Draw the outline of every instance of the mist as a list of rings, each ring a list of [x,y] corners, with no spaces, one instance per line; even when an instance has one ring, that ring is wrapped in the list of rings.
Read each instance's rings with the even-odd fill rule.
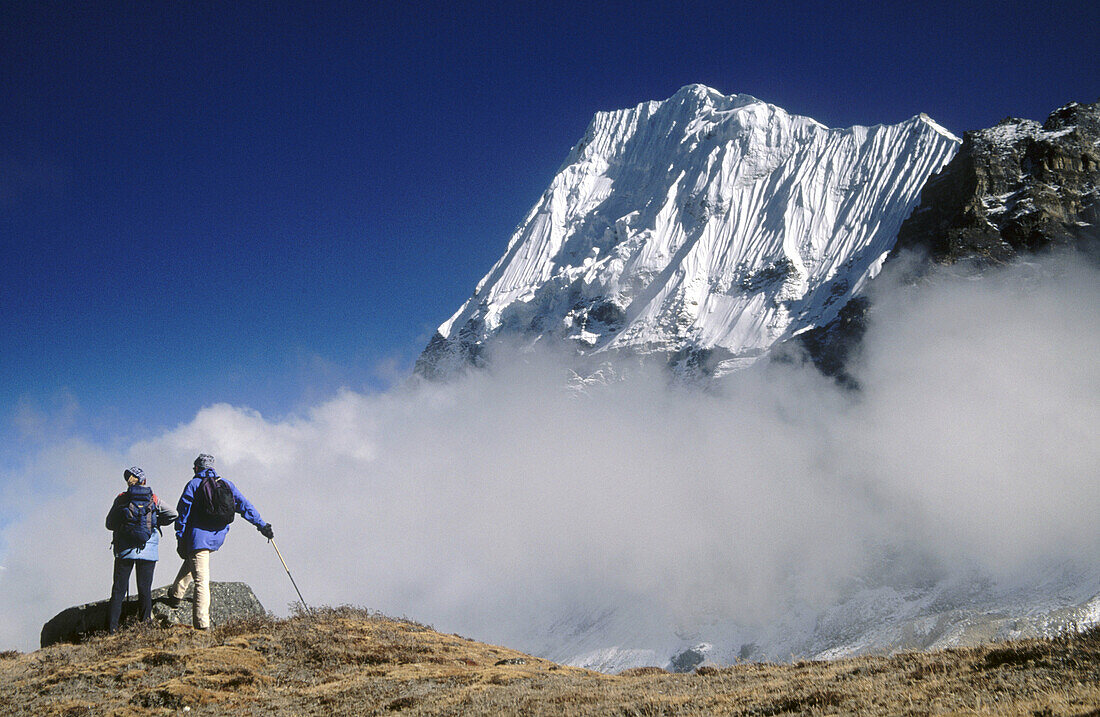
[[[141,465],[155,493],[174,506],[199,451],[215,455],[219,473],[231,479],[273,525],[277,542],[309,604],[357,604],[432,624],[440,630],[532,650],[562,616],[634,611],[654,633],[703,617],[746,625],[768,625],[793,604],[824,607],[837,599],[854,580],[881,571],[888,555],[890,581],[926,581],[972,570],[1003,580],[1025,580],[1044,564],[1092,565],[1100,545],[1100,446],[1099,278],[1095,270],[1050,264],[1011,269],[982,280],[948,277],[878,297],[853,393],[805,366],[760,364],[702,387],[674,382],[663,368],[635,369],[620,382],[570,389],[563,357],[515,350],[498,352],[491,367],[447,384],[411,383],[377,394],[345,390],[301,414],[273,421],[248,408],[219,404],[202,409],[192,420],[150,440],[126,445],[40,436],[22,461],[0,472],[0,648],[35,649],[41,625],[64,607],[109,597],[112,559],[103,519],[129,465]],[[248,581],[267,608],[282,614],[297,597],[272,548],[251,526],[239,519],[211,563],[212,579]],[[165,532],[154,586],[168,583],[178,567],[171,532]]]

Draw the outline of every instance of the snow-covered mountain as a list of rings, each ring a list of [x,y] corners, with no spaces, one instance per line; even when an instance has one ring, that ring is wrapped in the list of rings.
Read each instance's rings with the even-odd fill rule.
[[[834,129],[743,94],[727,96],[701,85],[687,85],[667,100],[646,102],[629,109],[597,113],[546,191],[517,228],[503,256],[477,286],[473,295],[438,331],[417,362],[417,373],[434,378],[479,362],[494,338],[520,338],[527,342],[562,340],[583,353],[669,354],[687,361],[705,356],[720,370],[753,361],[778,341],[829,321],[881,266],[928,177],[953,157],[961,141],[923,114],[899,124]]]
[[[938,263],[980,259],[999,263],[1050,246],[1071,246],[1096,256],[1099,106],[1071,104],[1057,111],[1044,126],[1018,119],[968,135],[965,144],[923,114],[896,125],[832,129],[746,95],[727,95],[693,84],[666,100],[597,115],[543,195],[514,232],[504,255],[481,281],[470,298],[437,332],[417,362],[417,374],[439,378],[483,362],[495,342],[568,345],[601,367],[587,378],[597,384],[615,380],[618,356],[657,356],[689,369],[720,373],[752,362],[794,335],[822,370],[841,377],[848,351],[862,336],[870,300],[861,294],[898,245]],[[1100,571],[1086,557],[1081,564],[1050,564],[1043,573],[1000,582],[978,572],[947,570],[915,579],[905,571],[857,576],[837,600],[824,605],[784,604],[766,625],[742,625],[698,605],[671,612],[640,598],[634,606],[579,608],[532,626],[522,648],[551,659],[608,671],[655,664],[678,670],[743,658],[781,660],[796,656],[835,657],[866,652],[933,648],[1055,633],[1100,623]]]

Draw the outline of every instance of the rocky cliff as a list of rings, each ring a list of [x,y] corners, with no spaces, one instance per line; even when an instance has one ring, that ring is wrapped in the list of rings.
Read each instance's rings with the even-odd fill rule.
[[[1008,118],[992,128],[965,133],[959,153],[938,173],[931,177],[922,190],[920,204],[900,227],[897,242],[879,277],[868,285],[868,291],[891,281],[916,282],[936,268],[948,265],[975,274],[1030,256],[1053,252],[1071,252],[1090,262],[1100,261],[1100,103],[1085,104],[1073,102],[1054,111],[1043,124],[1031,120]],[[855,358],[873,305],[864,295],[849,302],[833,321],[797,336],[797,342],[820,369],[846,383],[854,381],[847,368]]]
[[[895,252],[914,250],[925,254],[932,264],[952,264],[967,261],[983,266],[1009,262],[1024,254],[1065,247],[1095,254],[1100,235],[1100,102],[1091,104],[1071,103],[1053,112],[1043,125],[1031,120],[1009,118],[989,129],[965,133],[960,151],[944,170],[930,179],[922,191],[920,205],[900,228]]]

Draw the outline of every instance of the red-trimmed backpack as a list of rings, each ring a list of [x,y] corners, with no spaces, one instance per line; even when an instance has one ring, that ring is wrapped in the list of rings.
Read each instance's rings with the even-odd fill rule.
[[[114,530],[116,547],[123,549],[135,548],[142,549],[157,528],[156,512],[157,498],[149,487],[142,485],[129,486],[127,493],[120,494],[119,499],[125,497],[125,502],[121,505],[117,514],[116,526]]]

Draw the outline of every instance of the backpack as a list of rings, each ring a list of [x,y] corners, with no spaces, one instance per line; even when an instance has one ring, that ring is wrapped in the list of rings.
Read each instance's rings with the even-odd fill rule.
[[[194,495],[193,509],[197,510],[199,516],[205,524],[222,528],[233,522],[236,514],[236,500],[231,487],[223,480],[219,480],[212,476],[205,476],[200,484],[196,489]]]
[[[120,505],[115,540],[123,548],[135,547],[142,550],[157,526],[155,497],[150,487],[140,485],[128,487],[128,492],[119,496],[126,501]]]

